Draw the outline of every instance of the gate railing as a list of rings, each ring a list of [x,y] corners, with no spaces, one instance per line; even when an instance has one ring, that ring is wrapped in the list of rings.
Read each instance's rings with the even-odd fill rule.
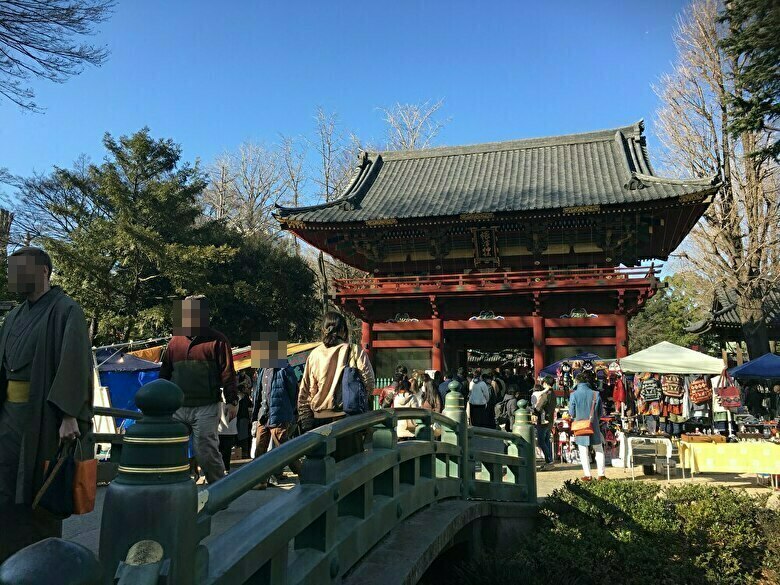
[[[132,544],[142,539],[161,542],[166,556],[166,581],[169,585],[265,583],[335,582],[397,525],[411,515],[437,501],[454,498],[522,502],[536,502],[534,431],[525,408],[518,409],[512,433],[467,426],[463,396],[454,390],[448,394],[443,415],[426,409],[384,409],[349,417],[308,432],[274,449],[198,493],[191,479],[166,477],[169,469],[182,469],[175,465],[164,467],[151,460],[145,474],[133,445],[152,453],[151,444],[171,445],[174,437],[152,436],[154,421],[143,419],[130,430],[119,476],[109,487],[104,508],[100,550],[101,561],[112,575]],[[272,499],[220,534],[212,534],[213,518],[276,471],[303,458],[298,485]],[[399,441],[396,430],[399,421],[413,421],[415,437]],[[138,402],[144,412],[156,410],[158,430],[165,426],[160,407],[143,398]],[[143,501],[147,509],[128,525],[127,515],[120,512],[127,506],[138,506]],[[171,507],[171,491],[190,489],[179,498],[190,503]],[[171,514],[171,518],[156,518],[156,511]],[[168,420],[175,409],[168,404]],[[125,465],[125,455],[134,465]]]

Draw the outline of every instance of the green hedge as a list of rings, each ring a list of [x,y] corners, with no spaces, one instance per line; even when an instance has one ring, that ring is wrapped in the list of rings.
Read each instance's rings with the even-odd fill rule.
[[[768,495],[752,496],[741,490],[696,484],[664,488],[658,483],[611,481],[590,483],[568,482],[549,497],[541,507],[538,527],[526,541],[517,543],[517,555],[509,558],[486,557],[470,564],[453,569],[452,582],[475,585],[484,583],[575,584],[604,583],[631,585],[702,583],[737,585],[780,583],[780,514],[765,507]]]

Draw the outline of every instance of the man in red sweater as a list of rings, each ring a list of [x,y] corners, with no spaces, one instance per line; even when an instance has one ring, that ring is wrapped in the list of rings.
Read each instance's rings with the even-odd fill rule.
[[[180,387],[184,394],[183,406],[175,413],[174,419],[187,425],[193,437],[195,457],[199,465],[205,472],[208,483],[213,483],[225,475],[225,467],[219,451],[218,424],[223,393],[229,421],[236,417],[238,401],[237,383],[230,342],[223,334],[209,327],[209,312],[207,298],[195,295],[177,303],[174,308],[174,333],[164,354],[159,377],[172,381]]]

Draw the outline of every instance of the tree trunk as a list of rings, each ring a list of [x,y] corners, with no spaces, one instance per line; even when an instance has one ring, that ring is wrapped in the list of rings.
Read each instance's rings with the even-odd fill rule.
[[[749,355],[749,359],[753,360],[769,352],[769,337],[764,315],[762,299],[751,297],[742,297],[739,302],[738,313],[740,317],[741,324]]]

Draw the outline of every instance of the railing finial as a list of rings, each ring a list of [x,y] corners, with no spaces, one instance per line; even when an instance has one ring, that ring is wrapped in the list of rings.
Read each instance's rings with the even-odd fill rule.
[[[100,559],[106,571],[114,572],[125,559],[130,548],[140,540],[154,540],[161,545],[169,565],[168,583],[172,585],[190,585],[197,581],[195,567],[207,565],[196,561],[197,534],[196,519],[198,508],[197,488],[191,477],[187,450],[189,438],[187,427],[173,419],[173,414],[182,404],[183,394],[178,386],[166,380],[156,380],[142,387],[136,395],[136,401],[145,416],[129,429],[124,438],[118,477],[107,487],[101,524]]]

